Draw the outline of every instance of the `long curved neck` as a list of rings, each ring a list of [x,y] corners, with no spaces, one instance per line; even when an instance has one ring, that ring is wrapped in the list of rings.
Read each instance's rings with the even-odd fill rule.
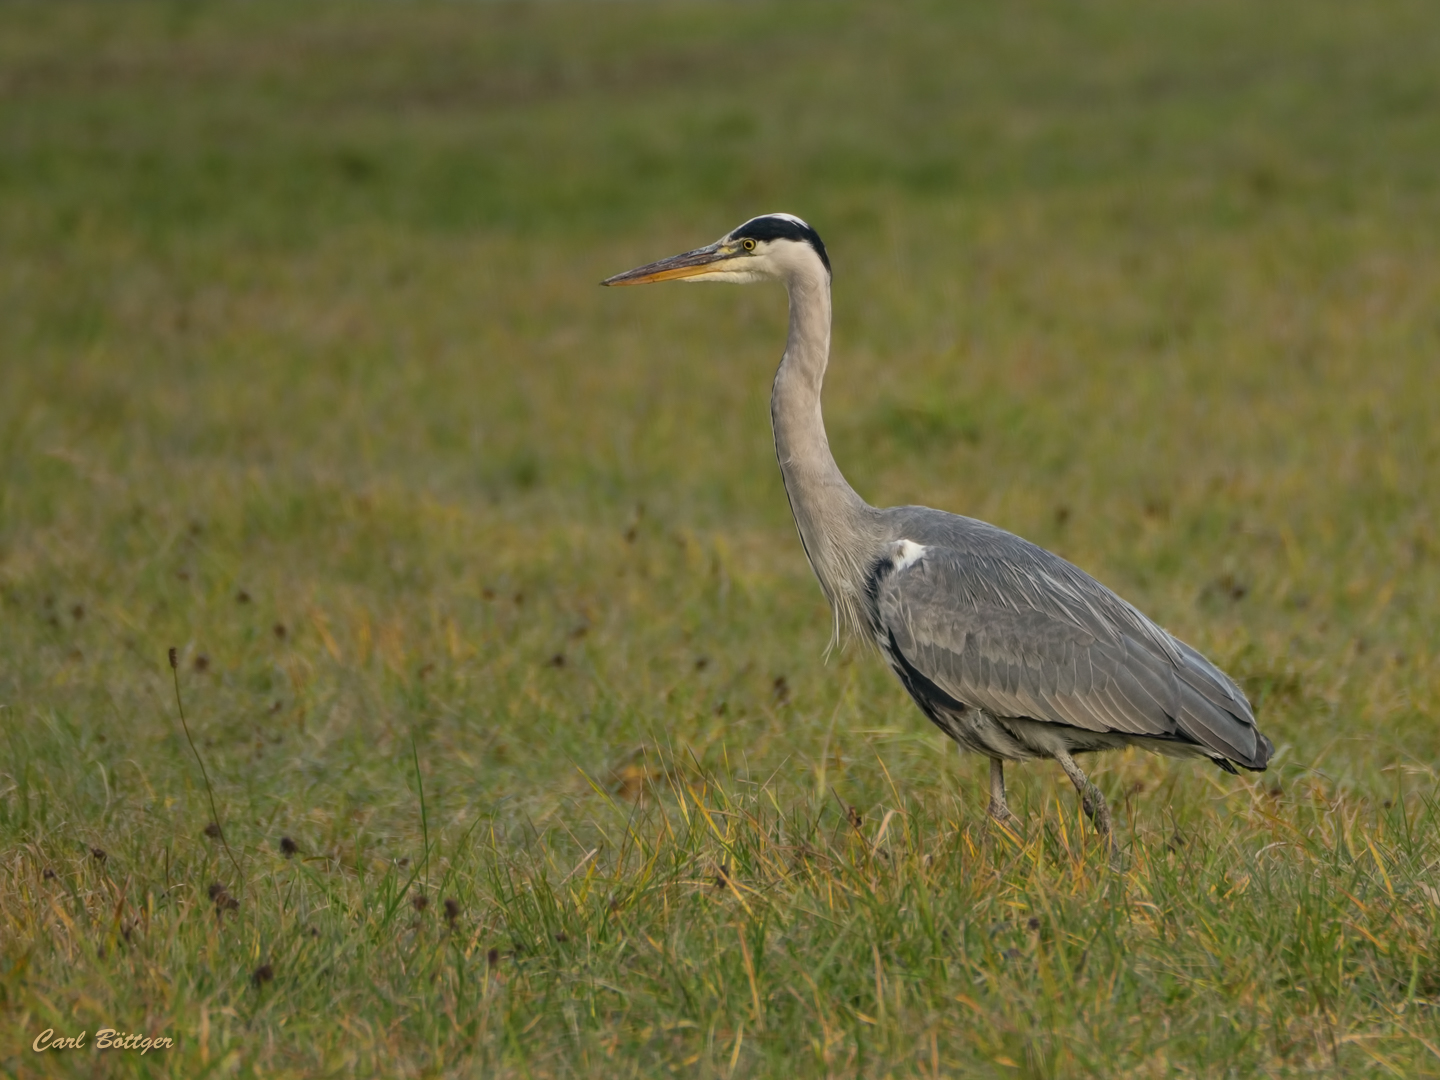
[[[836,614],[837,621],[858,629],[864,578],[872,540],[874,511],[846,482],[831,453],[822,418],[821,391],[829,356],[831,308],[829,275],[816,259],[814,269],[800,269],[786,277],[789,300],[789,329],[786,349],[776,374],[771,397],[772,422],[777,456],[794,518],[809,561]]]

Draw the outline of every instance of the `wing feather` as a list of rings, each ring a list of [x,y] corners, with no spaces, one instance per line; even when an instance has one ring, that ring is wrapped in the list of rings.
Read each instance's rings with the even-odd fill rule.
[[[1055,555],[983,523],[927,511],[948,521],[914,521],[916,510],[902,508],[911,518],[903,535],[926,548],[923,556],[892,572],[875,574],[873,591],[882,637],[889,635],[908,663],[953,699],[1000,717],[1020,717],[1093,731],[1188,741],[1252,768],[1263,768],[1273,748],[1257,730],[1248,701],[1235,683],[1190,646],[1178,641],[1102,585]]]

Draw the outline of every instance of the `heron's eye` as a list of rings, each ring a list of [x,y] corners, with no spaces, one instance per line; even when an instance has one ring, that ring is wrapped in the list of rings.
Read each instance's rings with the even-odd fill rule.
[[[756,240],[749,238],[747,238],[742,241],[743,248],[748,252],[753,252],[756,247]]]

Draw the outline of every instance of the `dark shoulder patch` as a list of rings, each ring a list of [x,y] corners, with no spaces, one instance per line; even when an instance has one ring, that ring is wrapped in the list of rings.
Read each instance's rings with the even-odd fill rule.
[[[731,235],[733,239],[753,239],[757,241],[769,241],[784,239],[807,243],[814,249],[829,273],[831,268],[825,246],[818,234],[811,226],[797,218],[775,215],[765,215],[750,220],[734,230]]]
[[[881,555],[870,567],[865,579],[865,592],[873,604],[878,603],[879,591],[884,580],[894,569],[895,565],[893,560],[887,555]]]

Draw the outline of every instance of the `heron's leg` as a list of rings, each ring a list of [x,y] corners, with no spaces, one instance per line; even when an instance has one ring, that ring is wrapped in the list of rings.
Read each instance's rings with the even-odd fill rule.
[[[1000,822],[1007,822],[1013,820],[1014,816],[1008,807],[1005,792],[1003,765],[1003,759],[991,757],[989,778],[990,788],[990,796],[988,812],[991,817]]]
[[[1111,818],[1107,803],[1099,789],[1089,781],[1069,754],[1063,750],[1055,750],[1055,757],[1079,793],[1084,811],[1089,816],[1097,831],[1105,837],[1112,855],[1115,850]]]

